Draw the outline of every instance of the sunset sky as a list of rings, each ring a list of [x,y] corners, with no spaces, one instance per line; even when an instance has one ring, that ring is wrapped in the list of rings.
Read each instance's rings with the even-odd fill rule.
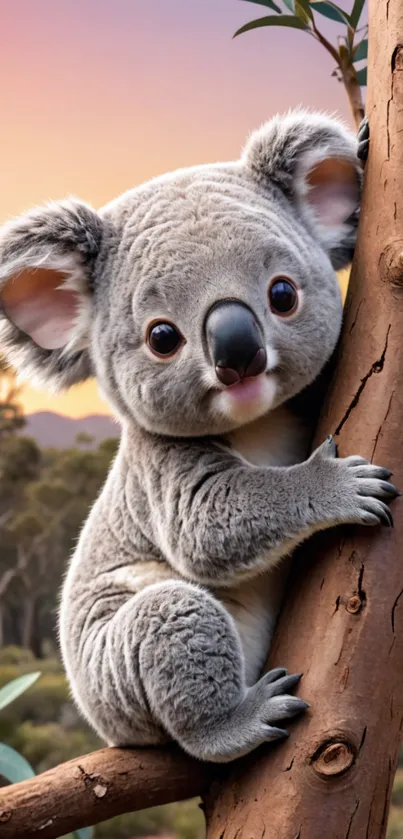
[[[331,75],[333,61],[316,42],[304,33],[285,29],[261,29],[232,40],[232,33],[248,20],[265,15],[265,7],[237,0],[14,0],[1,4],[0,99],[1,103],[0,222],[44,200],[75,194],[98,207],[122,191],[149,178],[177,167],[237,157],[249,132],[274,113],[300,104],[335,112],[350,121],[344,90]],[[23,399],[26,411],[53,410],[75,416],[109,411],[99,399],[93,382],[57,398],[26,388]],[[338,27],[326,22],[323,29],[334,38]]]

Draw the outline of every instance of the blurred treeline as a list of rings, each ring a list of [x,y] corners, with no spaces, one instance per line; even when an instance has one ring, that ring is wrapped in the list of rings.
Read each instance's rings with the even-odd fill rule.
[[[78,715],[72,703],[58,652],[57,635],[57,609],[61,582],[82,525],[94,500],[101,489],[118,444],[117,440],[106,440],[96,448],[90,447],[91,440],[81,435],[72,449],[39,448],[35,440],[24,436],[24,419],[19,402],[15,380],[0,359],[0,687],[26,672],[41,671],[42,675],[35,685],[0,713],[0,740],[20,752],[38,772],[103,745]],[[152,809],[116,818],[95,828],[94,839],[129,839],[133,837],[160,836],[182,839],[201,839],[204,834],[204,819],[196,801]]]
[[[19,408],[14,384],[5,370],[0,367],[0,645],[19,645],[29,650],[40,659],[55,642],[55,614],[61,578],[78,533],[92,503],[104,482],[106,473],[117,448],[117,440],[106,440],[95,450],[88,449],[86,439],[78,440],[76,449],[40,449],[35,441],[22,435],[24,420]]]
[[[58,652],[56,624],[59,590],[68,560],[88,511],[103,484],[118,444],[116,440],[106,440],[97,448],[89,448],[90,441],[83,434],[73,449],[40,449],[35,441],[24,436],[24,420],[18,400],[18,391],[11,373],[6,370],[0,359],[0,687],[22,674],[40,670],[43,674],[33,687],[0,713],[0,740],[15,748],[40,772],[59,763],[102,746],[97,737],[79,717],[71,701]],[[172,839],[201,839],[204,835],[204,819],[196,801],[152,809],[116,818],[95,828],[95,839],[127,839],[156,836]],[[395,780],[387,839],[403,839],[403,753]]]

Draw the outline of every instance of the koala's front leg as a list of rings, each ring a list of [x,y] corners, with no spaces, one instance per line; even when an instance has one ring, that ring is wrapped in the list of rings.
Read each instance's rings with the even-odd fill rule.
[[[328,438],[307,461],[292,467],[258,468],[244,464],[228,454],[188,447],[180,452],[175,448],[161,460],[163,467],[152,482],[154,492],[158,480],[160,502],[155,507],[156,529],[162,551],[170,564],[189,580],[210,585],[233,585],[241,579],[253,576],[268,568],[315,532],[346,523],[369,525],[383,524],[392,526],[392,516],[386,503],[396,497],[398,491],[389,481],[391,473],[386,469],[373,465],[363,458],[356,456],[338,459],[333,438]]]

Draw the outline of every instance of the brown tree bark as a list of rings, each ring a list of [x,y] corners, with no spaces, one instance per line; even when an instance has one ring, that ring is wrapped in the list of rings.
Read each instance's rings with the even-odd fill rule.
[[[393,503],[395,530],[354,528],[319,538],[297,556],[270,663],[303,673],[300,692],[311,704],[311,711],[293,727],[289,741],[273,750],[262,750],[236,766],[226,782],[214,790],[207,801],[209,839],[332,839],[380,839],[385,836],[390,796],[398,752],[403,713],[403,498]],[[402,0],[370,0],[370,69],[367,111],[371,135],[361,222],[337,369],[319,425],[316,444],[330,432],[336,436],[341,457],[358,453],[394,470],[394,481],[403,490],[403,4]]]
[[[54,839],[82,827],[93,825],[121,814],[193,797],[204,793],[212,776],[212,767],[193,760],[175,748],[163,750],[138,750],[106,748],[70,761],[29,780],[0,789],[0,839]]]

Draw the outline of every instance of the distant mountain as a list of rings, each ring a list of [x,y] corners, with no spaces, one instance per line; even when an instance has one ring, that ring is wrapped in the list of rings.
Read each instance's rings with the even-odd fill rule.
[[[53,412],[44,411],[31,414],[26,416],[26,424],[22,430],[24,435],[33,437],[42,446],[48,446],[60,448],[67,448],[74,445],[77,434],[85,434],[94,438],[94,445],[98,445],[103,439],[120,436],[120,425],[111,417],[97,414],[75,419]]]

